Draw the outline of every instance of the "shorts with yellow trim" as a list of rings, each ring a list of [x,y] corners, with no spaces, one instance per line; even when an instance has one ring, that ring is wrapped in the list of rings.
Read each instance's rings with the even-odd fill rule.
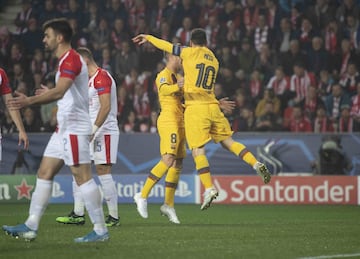
[[[184,114],[185,126],[186,137],[188,145],[190,149],[197,148],[203,146],[211,140],[217,143],[226,139],[232,136],[233,132],[227,119],[221,111],[218,104],[198,104],[186,106]]]
[[[158,126],[158,131],[160,138],[160,154],[162,155],[166,154],[170,154],[174,155],[177,159],[186,157],[186,148],[185,131],[184,127],[178,127],[171,125],[173,126],[167,125],[169,126]]]

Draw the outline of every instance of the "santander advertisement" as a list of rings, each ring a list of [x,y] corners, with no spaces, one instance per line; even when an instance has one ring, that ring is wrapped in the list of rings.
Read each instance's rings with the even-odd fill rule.
[[[228,204],[348,204],[359,205],[358,177],[354,176],[333,176],[329,177],[325,176],[292,176],[286,177],[284,176],[272,177],[271,183],[264,185],[260,177],[246,176],[214,176],[213,179],[214,184],[219,191],[219,195],[214,202]]]

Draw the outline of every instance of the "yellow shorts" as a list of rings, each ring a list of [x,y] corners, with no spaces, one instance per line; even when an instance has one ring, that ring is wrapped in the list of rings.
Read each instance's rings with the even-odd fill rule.
[[[160,138],[160,154],[162,155],[167,154],[171,154],[175,156],[177,158],[185,158],[186,156],[186,150],[185,129],[182,127],[179,128],[175,126],[170,126],[166,127],[158,126],[158,130]]]
[[[224,115],[221,111],[218,104],[204,104],[202,105],[191,105],[187,106],[184,113],[185,127],[186,137],[189,148],[191,149],[203,146],[212,139],[216,144],[217,143],[228,138],[232,136],[233,132],[228,121]]]

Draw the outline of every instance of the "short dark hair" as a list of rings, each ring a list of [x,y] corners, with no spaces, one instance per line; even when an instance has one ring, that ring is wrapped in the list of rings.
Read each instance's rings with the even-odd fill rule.
[[[82,56],[86,57],[91,60],[94,60],[92,52],[87,48],[85,47],[79,47],[76,51]]]
[[[191,34],[191,40],[194,44],[202,46],[207,45],[207,39],[205,30],[200,28],[197,28],[193,30]]]
[[[63,37],[65,42],[70,43],[73,33],[73,31],[68,21],[64,18],[57,18],[46,21],[43,25],[43,29],[44,31],[48,29],[49,28],[53,29],[56,33],[61,34]]]

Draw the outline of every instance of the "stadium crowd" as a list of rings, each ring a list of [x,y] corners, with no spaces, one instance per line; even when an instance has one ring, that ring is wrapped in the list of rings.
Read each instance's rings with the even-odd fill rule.
[[[218,99],[227,96],[236,101],[237,108],[227,116],[234,131],[341,132],[351,132],[360,131],[360,1],[354,0],[208,0],[76,0],[23,0],[21,10],[15,18],[16,31],[11,33],[6,25],[0,26],[0,66],[8,72],[11,88],[31,96],[41,84],[52,88],[54,84],[54,75],[57,62],[50,54],[43,51],[43,40],[42,24],[50,18],[67,17],[74,31],[72,46],[76,48],[85,46],[93,51],[95,61],[113,75],[117,84],[119,129],[123,132],[156,132],[156,121],[159,110],[155,82],[156,74],[164,68],[164,56],[150,44],[135,46],[130,39],[140,33],[152,34],[163,39],[188,46],[192,28],[201,27],[207,31],[209,47],[216,54],[221,65],[214,90]],[[24,125],[27,132],[52,132],[56,126],[56,104],[52,103],[38,107],[26,108],[22,110]],[[10,133],[17,130],[7,111],[0,107],[2,133]]]

